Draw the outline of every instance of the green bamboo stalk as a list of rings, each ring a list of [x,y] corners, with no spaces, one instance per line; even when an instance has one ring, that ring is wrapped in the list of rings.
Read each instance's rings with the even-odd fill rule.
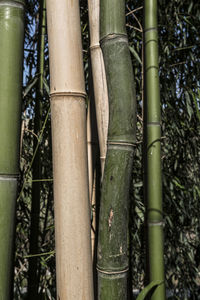
[[[162,200],[162,189],[161,166],[161,124],[160,101],[159,76],[158,73],[158,44],[157,21],[157,0],[145,0],[144,5],[144,54],[145,58],[144,77],[144,96],[145,102],[144,106],[145,128],[145,143],[146,147],[145,154],[145,175],[146,173],[145,183],[146,191],[145,191],[147,207],[148,246],[148,256],[149,278],[150,282],[155,281],[163,281],[163,283],[156,288],[151,297],[151,300],[164,300],[165,298],[164,256],[163,249],[163,223]]]
[[[109,101],[109,115],[108,146],[101,195],[99,228],[98,255],[97,269],[98,271],[98,296],[100,300],[108,300],[127,299],[127,284],[128,270],[129,266],[127,253],[128,235],[129,188],[130,183],[133,159],[133,148],[135,140],[136,106],[136,102],[133,73],[125,25],[125,0],[101,0],[101,45],[103,52],[107,80]]]
[[[0,234],[1,245],[0,250],[0,299],[7,300],[11,298],[13,258],[14,231],[15,221],[15,213],[17,190],[17,183],[19,175],[20,118],[21,108],[22,65],[23,61],[24,16],[24,0],[11,1],[1,0],[0,3],[0,75],[0,135],[1,139],[0,148]]]
[[[34,129],[34,133],[39,136],[42,126],[42,110],[43,88],[44,64],[45,35],[46,31],[46,9],[45,0],[40,0],[39,21],[38,45],[37,52],[37,70],[39,74],[39,78],[36,91],[35,110]],[[41,186],[41,182],[37,181],[32,183],[32,198],[31,217],[30,240],[30,255],[38,254],[39,221],[40,213],[40,202]],[[33,300],[37,299],[38,295],[38,287],[39,283],[38,272],[38,262],[39,258],[37,256],[29,257],[28,287],[28,299]],[[35,158],[33,162],[33,180],[41,179],[41,165],[40,148],[38,148],[36,154]],[[34,149],[36,149],[38,143],[38,139],[34,139]]]

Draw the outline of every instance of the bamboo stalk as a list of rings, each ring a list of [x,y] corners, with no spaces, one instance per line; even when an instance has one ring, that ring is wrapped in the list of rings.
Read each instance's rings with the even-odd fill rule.
[[[46,30],[46,9],[45,0],[40,0],[39,19],[38,43],[37,56],[37,70],[39,74],[39,78],[36,91],[36,97],[34,127],[34,133],[39,136],[42,125],[42,110],[43,90],[44,63],[45,36]],[[39,224],[40,210],[40,201],[41,185],[40,181],[32,183],[32,197],[31,216],[30,239],[30,256],[38,253]],[[38,290],[39,280],[37,272],[38,272],[38,256],[29,257],[28,287],[28,299],[35,300],[38,296]],[[33,180],[41,179],[41,167],[40,148],[38,147],[35,158],[33,162]],[[38,139],[34,139],[34,149],[36,149],[38,143]]]
[[[125,25],[125,0],[101,0],[101,45],[103,52],[108,87],[109,103],[109,113],[108,147],[103,181],[101,195],[99,233],[98,250],[98,261],[97,265],[98,275],[98,295],[100,300],[108,300],[127,299],[127,284],[128,270],[129,266],[127,253],[128,243],[128,222],[129,200],[129,188],[132,170],[133,156],[133,147],[135,142],[136,106],[136,102],[133,73]]]
[[[90,50],[92,69],[93,80],[95,101],[97,122],[98,134],[99,138],[100,154],[101,167],[102,177],[103,177],[105,161],[107,148],[107,142],[108,122],[109,112],[108,99],[108,95],[106,79],[105,70],[102,52],[99,42],[100,38],[100,0],[88,0],[88,7],[90,30]]]
[[[95,209],[92,208],[94,208],[96,204],[95,185],[96,185],[95,170],[97,151],[97,138],[96,133],[97,135],[96,127],[94,123],[94,117],[95,111],[94,113],[94,108],[91,102],[92,100],[90,96],[90,98],[87,110],[87,139],[88,161],[88,167],[89,189],[89,195],[91,210],[91,215],[92,219],[91,226],[91,239],[92,259],[94,264],[95,246],[95,236],[96,224]],[[91,109],[92,111],[92,117],[91,114]]]
[[[151,297],[151,300],[165,300],[165,287],[163,243],[163,223],[162,200],[161,155],[161,147],[160,143],[161,139],[161,123],[160,102],[160,98],[158,66],[158,44],[157,21],[157,0],[145,0],[144,5],[144,55],[145,59],[144,94],[145,102],[144,109],[145,125],[145,144],[146,146],[145,169],[146,178],[145,178],[147,210],[148,242],[148,250],[149,278],[150,282],[159,280],[164,282],[156,288]]]
[[[47,18],[50,56],[50,76],[52,123],[53,163],[54,189],[55,213],[56,255],[57,299],[63,300],[68,299],[82,300],[85,299],[89,300],[93,299],[92,265],[90,235],[90,217],[88,183],[87,157],[86,120],[85,90],[84,79],[80,27],[79,0],[57,0],[55,5],[55,0],[47,0]]]
[[[12,279],[13,257],[14,231],[15,221],[15,213],[17,190],[17,183],[19,175],[19,161],[20,139],[20,124],[21,102],[22,71],[23,55],[24,21],[24,1],[5,1],[0,1],[0,78],[0,135],[1,139],[0,148],[0,193],[1,197],[0,206],[0,238],[1,242],[0,253],[0,299],[9,300],[12,294]]]

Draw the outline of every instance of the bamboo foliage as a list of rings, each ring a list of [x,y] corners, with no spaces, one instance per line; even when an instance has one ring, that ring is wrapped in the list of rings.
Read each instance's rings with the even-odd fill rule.
[[[39,37],[37,53],[37,70],[39,74],[39,77],[36,90],[35,118],[34,121],[34,131],[37,136],[39,136],[42,125],[42,110],[43,88],[44,66],[44,53],[45,43],[46,21],[46,9],[45,0],[40,0],[39,21]],[[39,223],[40,211],[40,204],[41,184],[38,180],[42,178],[41,177],[41,167],[40,148],[38,147],[35,158],[33,162],[33,179],[38,181],[32,183],[32,198],[31,217],[30,240],[30,255],[38,254]],[[29,257],[29,265],[28,288],[28,299],[36,299],[38,295],[38,289],[39,279],[37,274],[38,270],[38,257]],[[38,143],[38,139],[34,139],[34,149],[36,149]]]
[[[150,282],[157,281],[164,282],[156,288],[151,297],[152,300],[165,300],[164,268],[163,247],[163,223],[162,200],[161,159],[160,147],[161,133],[160,98],[158,67],[158,44],[157,21],[157,0],[146,0],[144,8],[144,42],[145,70],[144,85],[145,109],[144,113],[145,121],[145,140],[146,150],[145,163],[146,175],[145,182],[146,190],[145,194],[147,199],[147,220],[148,232],[149,278]]]
[[[57,0],[56,3],[52,0],[47,0],[47,18],[50,56],[50,77],[51,101],[52,121],[53,165],[55,213],[56,257],[57,298],[61,300],[68,299],[73,299],[82,300],[84,299],[93,300],[92,265],[90,237],[90,217],[88,183],[87,158],[86,116],[85,93],[81,42],[80,25],[79,4],[79,0]]]
[[[0,149],[0,209],[0,238],[1,242],[0,253],[0,298],[6,300],[11,299],[12,275],[13,251],[15,216],[15,211],[17,191],[17,184],[19,173],[19,154],[20,132],[21,93],[22,79],[23,48],[24,28],[24,1],[20,0],[16,1],[5,1],[0,1],[0,76],[0,134],[1,138]]]
[[[96,111],[98,132],[100,149],[100,155],[102,176],[103,176],[107,146],[108,119],[109,115],[108,96],[106,79],[105,70],[102,52],[99,42],[100,38],[100,0],[88,0],[88,7],[90,30],[90,50],[92,69],[94,92]]]
[[[125,25],[125,0],[101,0],[101,45],[103,52],[108,87],[109,103],[109,112],[108,145],[101,195],[99,229],[98,254],[97,271],[98,269],[98,296],[100,300],[108,300],[127,299],[127,279],[129,267],[127,253],[128,233],[129,188],[131,176],[133,159],[133,148],[135,140],[136,103],[133,73]]]

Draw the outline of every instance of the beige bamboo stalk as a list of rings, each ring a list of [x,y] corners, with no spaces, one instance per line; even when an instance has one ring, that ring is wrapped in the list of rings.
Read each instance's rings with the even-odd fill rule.
[[[75,300],[93,300],[93,295],[92,265],[90,235],[90,216],[88,182],[87,158],[86,121],[86,113],[84,79],[80,27],[79,0],[47,0],[47,18],[50,56],[51,94],[52,128],[53,156],[54,187],[55,217],[56,255],[57,299],[62,300],[72,299]]]
[[[90,102],[89,100],[87,111],[87,141],[88,159],[88,169],[89,187],[89,194],[90,202],[92,202],[92,198],[93,182],[93,150],[92,136],[91,119],[91,107]]]
[[[93,168],[93,148],[92,137],[91,118],[91,109],[90,100],[88,104],[87,115],[87,141],[88,159],[88,170],[89,188],[89,196],[91,209],[94,203],[93,192],[94,177]],[[95,238],[95,234],[91,227],[91,239],[92,257],[92,261],[94,256]],[[93,210],[92,213],[93,215]]]
[[[105,71],[103,57],[99,42],[100,38],[100,24],[99,20],[100,14],[100,0],[88,0],[88,6],[90,29],[90,48],[92,69],[94,90],[95,101],[97,121],[98,133],[99,138],[100,154],[101,166],[102,176],[103,176],[105,161],[107,145],[108,120],[109,116],[108,95]]]
[[[94,207],[95,207],[96,201],[96,174],[95,169],[97,150],[97,131],[94,122],[96,122],[96,119],[94,119],[95,114],[94,109],[94,105],[90,102],[94,100],[90,98],[89,103],[88,101],[87,116],[87,135],[88,163],[88,167],[89,189],[89,195],[91,207],[92,218],[91,239],[92,255],[92,259],[94,260],[95,244],[95,240],[96,218],[96,211]]]

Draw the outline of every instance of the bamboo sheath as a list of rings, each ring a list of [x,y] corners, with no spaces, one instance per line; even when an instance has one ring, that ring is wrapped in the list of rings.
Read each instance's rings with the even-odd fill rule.
[[[103,176],[104,170],[105,160],[107,148],[107,143],[108,123],[109,113],[108,96],[106,79],[105,70],[102,52],[99,42],[100,38],[100,0],[88,0],[88,7],[90,30],[90,50],[92,69],[93,80],[95,101],[97,121],[100,151],[100,156],[102,176]]]
[[[15,211],[17,191],[17,184],[19,173],[20,120],[21,104],[22,71],[23,55],[24,21],[24,1],[5,1],[0,1],[0,89],[0,138],[1,136],[0,150],[0,235],[1,244],[0,251],[0,299],[9,300],[12,296],[12,286],[13,250],[15,218]]]
[[[34,131],[37,136],[39,136],[42,125],[42,111],[43,89],[44,63],[45,36],[46,30],[46,9],[45,0],[40,0],[39,21],[39,40],[37,50],[37,71],[39,74],[39,79],[37,85],[36,93],[36,97],[34,127]],[[31,217],[30,240],[30,255],[38,254],[39,225],[40,211],[40,205],[41,183],[39,182],[32,182],[32,198]],[[37,299],[38,295],[38,289],[39,279],[37,274],[38,270],[38,256],[29,257],[28,287],[28,299],[33,300]],[[37,180],[41,179],[41,165],[40,148],[38,148],[35,158],[33,162],[33,180]],[[37,139],[34,139],[34,149],[36,149],[38,141]]]
[[[158,44],[157,21],[157,0],[146,0],[144,8],[145,15],[144,30],[145,75],[144,79],[145,89],[144,91],[145,103],[144,109],[145,123],[146,164],[146,181],[145,185],[147,190],[145,194],[147,198],[147,221],[148,231],[149,273],[149,282],[158,280],[164,282],[156,288],[151,297],[151,300],[165,300],[165,287],[163,243],[163,223],[162,200],[162,185],[161,162],[161,147],[160,143],[161,137],[161,126],[160,99],[158,67]]]
[[[64,300],[70,299],[85,300],[89,300],[93,299],[93,284],[90,233],[90,217],[88,183],[87,157],[86,122],[86,112],[84,78],[80,27],[79,0],[56,0],[47,0],[47,17],[50,59],[50,74],[52,125],[53,161],[54,191],[55,213],[56,255],[57,299]]]
[[[108,89],[109,101],[109,117],[108,140],[108,146],[101,194],[100,211],[97,271],[98,269],[98,295],[100,300],[110,300],[127,299],[127,281],[129,265],[127,252],[128,246],[128,222],[129,200],[129,189],[132,170],[133,156],[133,149],[135,141],[136,106],[136,102],[133,73],[125,25],[125,0],[101,0],[101,45],[103,52]]]

